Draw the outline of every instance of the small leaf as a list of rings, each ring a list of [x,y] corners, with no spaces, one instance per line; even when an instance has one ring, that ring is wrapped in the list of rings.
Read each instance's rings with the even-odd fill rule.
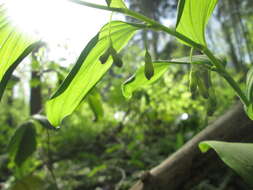
[[[118,8],[127,8],[123,0],[106,0],[106,2],[109,7]]]
[[[191,39],[193,41],[199,44],[206,46],[205,33],[205,28],[212,13],[216,5],[218,0],[188,0],[182,1],[182,0],[179,2],[178,9],[178,17],[177,22],[176,31]]]
[[[72,70],[71,71],[59,88],[46,104],[46,111],[47,117],[50,122],[53,126],[59,126],[63,118],[71,114],[89,92],[101,79],[111,66],[113,61],[110,56],[106,64],[100,64],[99,57],[103,54],[105,49],[110,45],[108,40],[109,34],[109,27],[111,31],[110,34],[111,42],[116,51],[120,51],[125,45],[132,37],[138,29],[146,26],[144,25],[139,25],[118,21],[114,21],[109,24],[105,25],[101,30],[88,44],[81,54]]]
[[[156,81],[168,70],[169,66],[169,64],[165,63],[153,63],[154,69],[154,75],[149,81],[147,78],[144,73],[144,67],[140,67],[137,71],[135,75],[130,78],[122,85],[122,89],[123,95],[127,98],[131,98],[134,91],[142,87],[145,87],[151,84]]]
[[[17,129],[15,133],[12,137],[8,146],[8,150],[10,158],[10,159],[14,161],[16,165],[20,167],[27,159],[30,155],[31,156],[36,149],[36,131],[34,125],[30,122],[29,122],[22,125]]]
[[[144,72],[147,79],[150,80],[151,78],[154,74],[154,69],[151,56],[148,51],[146,51],[145,56],[145,67]]]
[[[232,143],[216,141],[204,141],[199,144],[199,147],[202,152],[206,152],[211,148],[212,148],[216,151],[219,156],[225,163],[226,164],[234,170],[241,176],[253,187],[253,144],[247,143]]]

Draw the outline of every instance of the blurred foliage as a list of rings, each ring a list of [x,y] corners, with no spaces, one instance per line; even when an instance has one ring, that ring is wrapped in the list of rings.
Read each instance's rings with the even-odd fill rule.
[[[108,189],[123,190],[128,189],[143,172],[155,166],[181,147],[186,142],[210,123],[220,116],[237,100],[231,89],[216,73],[212,73],[213,84],[217,98],[217,108],[211,117],[207,115],[207,101],[199,95],[193,97],[189,90],[189,67],[175,65],[170,68],[160,80],[146,88],[136,91],[130,101],[124,98],[121,91],[121,85],[126,80],[144,63],[145,52],[140,41],[143,34],[138,34],[122,53],[124,65],[120,68],[113,66],[97,86],[97,90],[102,99],[103,117],[94,115],[94,111],[90,107],[89,103],[86,98],[74,114],[65,119],[60,129],[50,130],[36,124],[37,138],[37,150],[25,163],[21,168],[17,168],[9,158],[7,154],[8,143],[18,127],[28,121],[30,104],[29,97],[29,89],[40,84],[42,88],[42,98],[43,104],[70,69],[62,66],[60,61],[48,60],[46,54],[48,48],[42,48],[37,54],[40,65],[38,69],[41,77],[41,81],[29,79],[30,70],[26,71],[16,71],[20,81],[9,87],[6,92],[1,103],[0,116],[1,133],[0,138],[0,189],[23,189],[22,185],[28,181],[34,190],[38,184],[45,183],[43,189],[52,190],[56,189],[55,182],[57,182],[58,189],[71,190],[103,190]],[[208,42],[219,51],[225,46],[231,47],[234,43],[236,55],[241,55],[239,50],[243,51],[243,59],[238,60],[246,70],[249,66],[249,57],[245,44],[236,45],[236,31],[229,30],[233,44],[228,44],[220,39],[225,30],[217,30],[216,26],[225,21],[233,13],[227,12],[221,16],[222,21],[216,20],[213,28],[209,28]],[[248,189],[228,168],[222,171],[214,171],[208,178],[192,189],[198,190],[219,189]],[[159,38],[152,34],[150,40],[154,56],[161,59],[168,59],[172,57],[181,57],[189,54],[189,49],[177,43],[174,39],[166,39],[163,34],[159,34]],[[165,18],[175,18],[176,1],[152,1],[156,6],[149,6],[147,9],[159,7],[153,15],[147,14],[155,19],[166,22]],[[237,81],[242,82],[245,76],[245,70],[238,70],[234,64],[232,48],[224,48],[219,54],[227,55],[228,59],[227,67]],[[252,18],[252,0],[245,0],[240,6],[244,26],[248,27],[248,31],[253,31]],[[130,7],[139,11],[143,1],[129,1]],[[253,35],[249,32],[247,38],[253,39]],[[217,38],[214,45],[212,39],[215,34]],[[230,28],[232,23],[227,23]],[[171,12],[167,16],[165,12]],[[154,44],[152,39],[156,39]]]

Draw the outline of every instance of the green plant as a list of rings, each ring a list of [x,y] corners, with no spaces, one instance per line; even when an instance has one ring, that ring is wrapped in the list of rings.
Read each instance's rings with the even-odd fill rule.
[[[101,109],[97,102],[97,96],[92,96],[93,89],[112,65],[113,64],[120,66],[122,62],[118,54],[123,47],[133,36],[137,30],[145,30],[162,31],[177,38],[182,43],[192,48],[189,57],[179,59],[165,60],[152,60],[148,50],[148,45],[146,45],[145,66],[140,68],[135,75],[125,82],[122,86],[122,90],[125,97],[130,98],[133,92],[142,86],[151,84],[161,77],[166,70],[173,64],[187,64],[191,65],[190,84],[190,88],[193,94],[197,89],[203,97],[209,102],[208,113],[212,114],[216,106],[215,95],[212,85],[210,72],[215,72],[225,79],[241,100],[245,107],[245,111],[251,119],[253,118],[252,101],[253,83],[252,70],[249,71],[246,84],[246,91],[242,90],[239,85],[233,78],[226,69],[224,60],[216,56],[208,49],[205,38],[205,28],[218,0],[208,0],[204,1],[194,0],[180,0],[178,6],[178,12],[176,28],[169,28],[139,13],[129,10],[121,0],[107,0],[108,7],[79,0],[70,0],[74,3],[86,6],[124,14],[134,18],[141,22],[141,24],[118,21],[111,21],[102,28],[99,32],[88,44],[82,52],[76,63],[57,91],[51,97],[46,104],[46,114],[49,121],[54,127],[59,126],[64,118],[69,115],[78,107],[88,94],[91,94],[88,99],[98,119],[102,113]],[[0,68],[0,98],[15,67],[32,51],[42,44],[41,43],[31,39],[15,29],[5,16],[4,4],[0,5],[0,33],[0,45],[1,43],[0,55],[3,59],[3,63]],[[206,150],[203,145],[207,144],[212,147],[220,153],[218,146],[220,143],[205,142],[200,145],[202,150]],[[231,148],[231,152],[223,154],[222,157],[226,158],[239,149]],[[236,160],[228,164],[237,171],[239,167],[232,167],[237,164]],[[248,152],[243,150],[246,144],[239,144],[242,148],[243,154],[248,155]],[[222,147],[233,146],[239,145],[222,143]],[[199,51],[204,55],[193,55],[195,49]],[[247,161],[246,166],[253,168]],[[239,174],[243,175],[240,168]],[[250,155],[248,159],[252,159]]]

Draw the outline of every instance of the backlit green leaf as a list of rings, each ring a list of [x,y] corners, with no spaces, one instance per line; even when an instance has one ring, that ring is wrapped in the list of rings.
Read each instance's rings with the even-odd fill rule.
[[[170,64],[190,64],[191,62],[191,61],[190,57],[183,57],[185,58],[174,59],[170,61],[164,61],[154,62],[152,63],[154,68],[154,74],[153,76],[149,81],[146,77],[144,73],[146,73],[144,71],[145,67],[143,66],[138,69],[135,75],[130,78],[122,85],[122,89],[123,95],[127,98],[131,98],[133,92],[136,90],[149,85],[158,80],[168,69]],[[205,56],[199,55],[201,56],[192,56],[192,65],[193,64],[206,64],[210,65],[211,64],[208,58]]]
[[[168,70],[169,66],[169,64],[165,63],[155,63],[154,61],[153,65],[154,69],[154,73],[153,77],[149,80],[146,78],[144,70],[145,70],[145,67],[143,66],[138,69],[135,75],[130,78],[122,85],[122,89],[123,95],[127,98],[131,98],[134,91],[140,88],[145,87],[148,85],[149,85],[156,81]]]
[[[36,131],[34,125],[30,122],[24,124],[17,129],[15,133],[12,137],[8,146],[8,150],[10,158],[10,159],[14,161],[17,166],[21,166],[26,160],[28,157],[32,155],[32,154],[36,149]]]
[[[113,61],[111,55],[105,64],[101,64],[99,58],[110,45],[109,32],[109,25],[111,28],[111,36],[112,44],[116,51],[120,51],[124,46],[132,37],[138,29],[145,26],[140,25],[132,24],[119,21],[112,21],[111,25],[107,24],[101,30],[88,44],[81,54],[72,70],[71,71],[59,88],[46,104],[46,110],[48,119],[53,126],[58,126],[61,122],[64,117],[71,114],[80,103],[87,94],[96,84],[103,76],[106,72],[111,66]]]
[[[185,4],[185,0],[179,0],[177,10],[177,20],[176,27],[177,27],[180,21],[181,17],[182,16]]]
[[[11,76],[11,75],[20,62],[31,52],[35,49],[41,45],[41,43],[39,42],[35,42],[35,40],[18,30],[9,20],[6,12],[6,8],[4,4],[0,3],[0,100],[6,87],[7,83]]]
[[[241,176],[252,186],[253,186],[253,144],[247,143],[231,143],[216,141],[204,141],[199,144],[199,147],[202,152],[206,152],[211,148],[212,148],[216,151],[219,156],[227,165],[233,169]]]
[[[176,31],[182,34],[199,44],[206,46],[205,33],[205,28],[212,13],[216,5],[218,0],[183,0],[185,1],[180,0],[180,3],[178,7],[178,17]]]
[[[107,4],[109,7],[118,8],[126,8],[126,6],[123,0],[106,0]]]

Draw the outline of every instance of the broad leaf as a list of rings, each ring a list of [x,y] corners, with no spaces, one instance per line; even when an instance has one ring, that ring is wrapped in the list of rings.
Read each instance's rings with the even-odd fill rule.
[[[174,59],[170,61],[164,61],[154,62],[153,64],[154,70],[154,74],[150,80],[147,79],[144,72],[145,68],[144,66],[140,67],[137,71],[135,75],[130,78],[122,85],[122,89],[123,95],[127,98],[131,98],[133,92],[138,89],[149,85],[158,80],[168,69],[170,64],[187,64],[191,63],[191,61],[189,57],[184,57],[186,58]],[[192,63],[195,64],[211,64],[208,58],[205,56],[199,55],[201,56],[193,56],[192,59]]]
[[[241,176],[252,186],[253,186],[253,144],[247,143],[231,143],[215,141],[204,141],[199,144],[199,147],[202,152],[206,152],[211,148],[212,148],[216,151],[219,156],[227,165],[233,169]]]
[[[36,149],[36,131],[34,125],[30,122],[24,124],[17,129],[15,133],[12,137],[8,146],[8,150],[10,158],[10,159],[14,161],[16,165],[20,167],[26,160],[28,157],[32,155],[32,154]]]
[[[182,34],[199,44],[206,46],[205,33],[205,28],[212,13],[216,5],[218,0],[180,0],[180,3],[178,7],[178,17],[176,31]]]
[[[6,8],[4,4],[0,2],[0,100],[6,87],[7,83],[11,76],[11,75],[20,62],[31,52],[35,49],[37,48],[42,44],[39,42],[35,42],[35,40],[18,30],[9,20],[6,12]]]
[[[109,7],[118,8],[127,8],[123,0],[106,0],[107,4]]]
[[[46,104],[46,110],[48,119],[53,126],[58,126],[61,122],[64,117],[71,114],[80,103],[87,94],[99,81],[112,65],[112,60],[111,55],[105,64],[101,64],[99,58],[110,45],[109,30],[109,26],[111,29],[111,38],[113,46],[115,50],[120,51],[124,46],[132,37],[139,28],[144,27],[141,25],[132,24],[118,21],[114,21],[109,24],[105,25],[101,30],[88,44],[81,54],[73,68],[60,87],[56,92],[50,99]]]

